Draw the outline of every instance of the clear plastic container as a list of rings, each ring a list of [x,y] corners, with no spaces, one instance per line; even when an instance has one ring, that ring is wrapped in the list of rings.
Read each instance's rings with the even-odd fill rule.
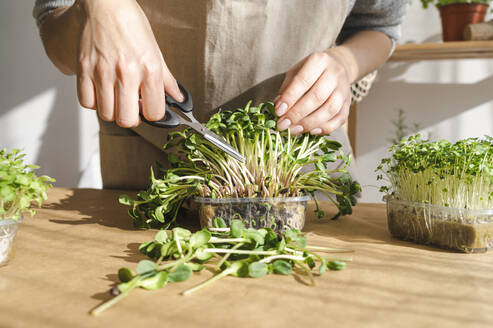
[[[0,266],[6,266],[13,256],[13,247],[14,241],[18,228],[18,221],[11,219],[0,219]]]
[[[475,253],[486,252],[488,248],[493,247],[493,209],[477,210],[460,209],[420,203],[397,200],[389,197],[387,200],[387,211],[388,227],[392,236],[401,239],[415,242],[421,244],[428,244],[443,248],[456,250],[468,253]]]
[[[283,232],[287,229],[296,229],[301,230],[304,226],[307,201],[311,199],[309,195],[299,197],[258,198],[231,198],[215,199],[198,197],[194,198],[195,202],[199,204],[199,214],[200,222],[202,227],[211,226],[213,218],[220,217],[228,224],[234,219],[242,220],[246,227],[257,228],[271,228],[277,232]]]

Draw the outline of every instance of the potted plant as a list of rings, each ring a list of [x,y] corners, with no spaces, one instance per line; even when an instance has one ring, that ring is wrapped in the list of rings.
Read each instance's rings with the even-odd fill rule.
[[[137,227],[167,228],[175,222],[178,212],[186,199],[194,199],[198,205],[201,226],[210,226],[213,219],[220,216],[228,225],[233,219],[240,219],[247,227],[258,228],[268,227],[278,232],[288,229],[301,229],[304,225],[306,202],[316,192],[325,193],[339,208],[339,215],[350,214],[356,202],[355,194],[361,189],[344,170],[352,158],[343,154],[340,144],[325,137],[306,134],[294,136],[287,131],[281,132],[276,129],[276,117],[272,102],[253,107],[249,103],[244,109],[222,111],[213,115],[207,124],[208,128],[226,140],[246,158],[245,163],[240,163],[219,151],[200,135],[189,129],[171,134],[169,142],[164,147],[169,150],[170,170],[160,170],[156,175],[151,170],[151,186],[146,190],[140,192],[135,200],[126,195],[120,197],[121,203],[131,206],[129,213]],[[342,169],[327,171],[326,164],[338,160],[343,162]],[[325,214],[319,209],[317,204],[317,215],[321,217]]]
[[[464,28],[469,24],[473,24],[483,22],[489,5],[490,0],[421,0],[422,6],[426,9],[431,4],[435,5],[439,10],[442,24],[442,35],[443,41],[459,41],[464,40],[463,37]]]
[[[17,149],[10,150],[2,149],[0,152],[0,266],[6,265],[11,257],[14,239],[16,235],[18,226],[18,222],[22,220],[23,214],[27,213],[34,214],[32,206],[32,201],[37,202],[37,206],[41,206],[43,200],[46,200],[47,196],[46,191],[51,186],[50,182],[56,181],[48,176],[38,176],[32,171],[40,167],[33,165],[28,165],[24,164],[24,155]]]
[[[471,138],[452,143],[442,140],[435,142],[422,140],[419,134],[405,139],[390,148],[391,157],[383,159],[377,169],[380,173],[376,179],[386,179],[391,185],[381,186],[381,191],[386,193],[388,225],[391,234],[395,237],[420,243],[467,252],[483,252],[493,246],[493,138],[487,136],[483,139]]]

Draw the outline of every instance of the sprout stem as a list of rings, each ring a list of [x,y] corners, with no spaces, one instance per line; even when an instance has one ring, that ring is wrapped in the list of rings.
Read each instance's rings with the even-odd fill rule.
[[[231,274],[235,271],[229,268],[227,269],[226,269],[220,273],[205,281],[196,286],[186,290],[181,294],[185,296],[192,294],[192,293],[197,291],[218,280],[225,277],[230,274]]]
[[[209,243],[229,243],[246,242],[250,242],[250,240],[249,239],[241,238],[225,238],[211,237],[209,241]]]
[[[310,250],[314,250],[326,252],[331,253],[353,253],[354,251],[354,250],[339,248],[330,248],[321,246],[317,246],[307,245],[305,248],[305,249]]]
[[[300,256],[288,255],[277,255],[273,256],[267,257],[259,261],[261,263],[269,263],[277,259],[287,259],[300,261],[304,260],[304,257]]]
[[[128,296],[129,292],[130,291],[126,291],[114,297],[100,305],[94,309],[90,311],[90,315],[96,316],[120,301],[127,296]]]
[[[203,250],[206,253],[225,253],[238,254],[259,255],[273,255],[277,254],[276,251],[259,251],[239,250],[228,249],[214,248],[208,248]]]

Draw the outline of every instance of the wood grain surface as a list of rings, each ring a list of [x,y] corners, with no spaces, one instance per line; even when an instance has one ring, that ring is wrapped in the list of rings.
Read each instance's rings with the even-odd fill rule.
[[[116,201],[122,191],[114,190],[70,189],[54,188],[49,195],[49,201],[32,219],[28,218],[20,225],[15,247],[15,257],[11,263],[0,269],[0,327],[251,327],[493,327],[493,314],[491,300],[493,292],[493,253],[477,254],[464,254],[451,252],[392,239],[387,230],[385,205],[369,204],[357,205],[353,215],[334,220],[313,218],[313,205],[308,209],[309,219],[304,229],[311,244],[354,249],[352,260],[344,271],[330,272],[316,279],[316,287],[308,287],[303,275],[285,276],[273,275],[258,279],[229,277],[191,296],[181,296],[180,292],[211,276],[213,272],[207,270],[182,283],[170,284],[158,291],[136,290],[127,298],[98,317],[90,317],[87,312],[111,296],[107,292],[117,281],[116,271],[121,267],[135,268],[138,261],[145,258],[137,252],[138,244],[152,238],[156,231],[134,230],[125,208]],[[328,215],[335,213],[335,208],[323,203]],[[189,225],[196,225],[196,218],[189,218]]]

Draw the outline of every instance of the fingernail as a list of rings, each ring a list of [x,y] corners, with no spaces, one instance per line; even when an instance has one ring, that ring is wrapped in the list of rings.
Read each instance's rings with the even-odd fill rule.
[[[303,132],[304,128],[303,127],[299,125],[296,125],[290,128],[291,135],[292,134],[298,134],[302,132]]]
[[[281,103],[276,110],[276,113],[279,117],[283,115],[287,112],[288,107],[286,103]]]
[[[185,99],[184,95],[180,92],[178,98],[179,99],[175,99],[179,102],[183,102]]]
[[[274,98],[273,102],[275,103],[280,97],[280,95],[278,95]]]
[[[319,128],[315,128],[311,130],[310,133],[312,135],[318,135],[322,133],[322,130]]]
[[[282,120],[278,123],[278,128],[281,132],[282,131],[286,129],[289,128],[290,124],[291,126],[291,121],[288,119],[286,118]]]

